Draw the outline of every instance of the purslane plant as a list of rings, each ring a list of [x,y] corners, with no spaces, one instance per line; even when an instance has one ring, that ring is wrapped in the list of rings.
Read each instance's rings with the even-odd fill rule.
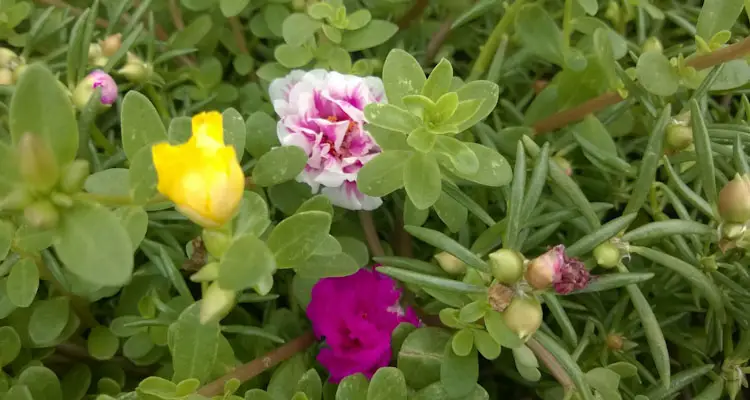
[[[750,358],[749,259],[750,198],[747,155],[749,103],[743,89],[750,81],[747,5],[741,1],[668,2],[524,1],[323,0],[13,1],[0,2],[0,104],[0,299],[0,399],[381,399],[397,400],[519,398],[613,400],[740,398]]]

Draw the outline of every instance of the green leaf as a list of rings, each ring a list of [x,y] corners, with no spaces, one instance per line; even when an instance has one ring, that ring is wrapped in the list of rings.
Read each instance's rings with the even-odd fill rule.
[[[501,350],[501,345],[495,341],[489,333],[483,330],[473,329],[474,339],[474,344],[481,355],[488,360],[493,360],[500,356]]]
[[[347,16],[348,22],[346,29],[349,30],[357,30],[362,28],[370,22],[372,18],[370,11],[366,9],[361,9],[352,13]]]
[[[276,121],[268,115],[260,110],[250,115],[246,123],[246,135],[245,146],[247,150],[254,158],[258,159],[273,148],[280,145],[276,132]]]
[[[84,188],[87,192],[111,196],[121,196],[125,197],[129,196],[128,188],[129,180],[129,170],[124,168],[112,168],[97,172],[89,176],[85,181]]]
[[[595,400],[591,390],[586,382],[582,371],[576,362],[565,349],[561,346],[551,337],[540,330],[535,333],[534,338],[537,342],[554,356],[562,367],[570,377],[576,387],[578,394],[585,400]]]
[[[578,4],[579,4],[586,14],[592,15],[592,16],[596,14],[598,10],[598,7],[597,0],[578,0]]]
[[[301,148],[294,146],[286,146],[273,149],[261,157],[253,170],[253,182],[260,186],[271,186],[291,180],[301,173],[308,160],[307,154]]]
[[[260,389],[252,389],[247,392],[246,393],[244,399],[247,400],[274,400],[274,399],[271,395],[264,391]]]
[[[268,28],[274,36],[281,37],[283,34],[283,23],[290,14],[289,8],[282,4],[276,4],[272,2],[263,8],[263,17]]]
[[[176,49],[192,48],[197,46],[211,30],[213,25],[211,17],[209,14],[203,14],[194,19],[191,23],[181,30],[177,30],[171,37],[169,41],[171,48]]]
[[[246,128],[244,120],[241,114],[233,108],[227,108],[222,114],[224,137],[224,141],[226,145],[230,145],[234,147],[236,152],[237,160],[241,162],[245,150],[246,132]]]
[[[539,57],[556,64],[562,66],[564,61],[563,52],[563,35],[559,28],[555,22],[541,5],[535,4],[530,4],[521,8],[515,19],[515,23],[516,31],[523,46]]]
[[[70,304],[68,298],[62,297],[53,299],[40,301],[34,304],[28,326],[29,332],[29,336],[34,343],[42,345],[54,341],[57,337],[61,335],[64,329],[67,324],[70,311]]]
[[[157,189],[158,178],[153,161],[151,150],[148,146],[139,150],[131,161],[129,172],[129,194],[135,204],[144,205],[156,195]]]
[[[463,282],[403,269],[390,267],[381,267],[377,270],[382,273],[390,276],[398,280],[418,285],[426,289],[431,288],[450,292],[472,294],[482,294],[486,292],[486,287],[469,284]]]
[[[322,396],[322,382],[320,377],[318,373],[315,369],[311,368],[304,374],[297,384],[296,390],[299,392],[303,392],[309,400],[320,400]]]
[[[320,243],[320,237],[329,233],[331,222],[331,214],[319,211],[306,211],[287,218],[276,226],[268,237],[267,244],[274,254],[278,268],[294,268],[309,258]]]
[[[594,145],[603,153],[617,157],[617,146],[604,125],[600,122],[598,118],[590,114],[583,119],[585,120],[574,127],[576,134],[584,138]]]
[[[419,153],[414,153],[406,163],[404,170],[404,184],[407,194],[414,205],[419,209],[426,209],[436,203],[441,193],[441,173],[437,162],[433,156],[429,154]]]
[[[452,173],[461,178],[487,186],[497,187],[507,185],[512,180],[512,170],[506,159],[496,151],[480,144],[476,143],[464,142],[476,156],[479,162],[479,167],[476,173],[472,174],[464,174],[454,167],[452,162],[445,156],[437,157],[441,165]]]
[[[85,364],[80,363],[73,365],[63,377],[61,381],[61,384],[64,400],[80,400],[84,398],[91,384],[92,374],[91,369]]]
[[[8,390],[8,392],[4,395],[3,400],[34,400],[28,386],[19,384],[16,384]]]
[[[87,349],[89,354],[94,358],[98,360],[109,360],[115,355],[119,347],[119,340],[108,327],[102,325],[92,328],[87,339]]]
[[[474,339],[472,332],[469,328],[464,328],[455,333],[451,341],[451,346],[455,354],[462,357],[469,355],[474,347],[473,345]]]
[[[13,266],[7,280],[7,287],[6,285],[8,299],[14,306],[23,308],[28,307],[33,301],[36,295],[39,285],[39,271],[35,262],[31,259],[23,258]]]
[[[451,64],[448,60],[443,58],[432,71],[423,88],[422,89],[421,94],[436,102],[442,96],[449,91],[453,76],[453,69]]]
[[[668,60],[660,51],[649,51],[644,53],[639,57],[636,68],[636,76],[645,89],[654,94],[661,96],[669,96],[675,93],[679,89],[680,77]]]
[[[131,244],[129,235],[115,215],[103,207],[98,205],[79,203],[66,211],[62,216],[59,230],[60,236],[54,247],[60,259],[69,270],[88,282],[104,286],[123,286],[130,280],[133,267],[133,260]]]
[[[365,111],[365,116],[368,123],[390,130],[405,133],[409,133],[421,126],[421,121],[413,114],[392,104],[378,103],[371,103],[366,106]]]
[[[414,400],[453,400],[454,398],[447,393],[442,383],[440,382],[436,382],[421,390],[415,395]],[[490,398],[486,390],[477,384],[472,392],[463,397],[462,400],[489,400]]]
[[[405,166],[411,155],[409,151],[394,150],[382,152],[366,163],[358,173],[357,185],[359,190],[364,194],[376,197],[380,197],[385,196],[399,189],[404,186],[404,174]]]
[[[407,144],[416,150],[422,153],[426,153],[430,152],[433,148],[436,141],[437,136],[422,126],[418,128],[413,130],[407,137]]]
[[[3,367],[11,363],[19,354],[21,350],[21,341],[19,335],[12,326],[2,326],[0,329],[0,348],[2,348],[2,352],[0,352],[0,367]]]
[[[31,393],[34,399],[55,400],[62,400],[62,391],[60,383],[54,372],[47,368],[42,366],[30,366],[23,371],[18,377],[17,385],[26,385]]]
[[[477,80],[469,83],[461,87],[456,91],[459,97],[459,106],[451,120],[454,118],[458,121],[467,118],[466,120],[461,122],[458,127],[460,131],[468,129],[486,118],[495,108],[497,104],[500,91],[498,85],[492,82],[481,80]],[[473,110],[477,107],[476,103],[470,101],[475,100],[480,101],[479,109],[475,112]]]
[[[175,322],[170,325],[170,339],[174,374],[172,380],[178,382],[190,378],[194,378],[204,382],[208,379],[218,352],[220,329],[218,322],[210,321],[204,324],[200,322],[200,302],[193,304],[183,311]]]
[[[480,164],[478,157],[467,144],[449,136],[438,136],[436,142],[435,151],[449,158],[455,169],[460,173],[469,175],[478,173]]]
[[[358,374],[350,375],[341,380],[338,386],[336,393],[335,400],[366,400],[369,382],[365,376],[359,373]],[[325,3],[316,3],[320,5]]]
[[[709,40],[717,33],[724,30],[731,30],[741,13],[743,8],[743,0],[704,0],[702,8],[697,20],[696,29],[697,35],[706,40]]]
[[[148,332],[142,332],[128,338],[123,345],[123,355],[132,360],[137,360],[145,357],[153,350],[155,346]]]
[[[565,253],[571,257],[578,257],[587,254],[600,244],[610,239],[628,227],[635,219],[637,214],[633,213],[619,217],[610,221],[593,232],[581,238],[572,245],[565,249]]]
[[[293,13],[284,20],[282,27],[283,37],[286,42],[287,43],[294,46],[301,46],[311,39],[317,30],[322,26],[321,22],[313,19],[306,14],[302,13]]]
[[[462,205],[445,192],[442,192],[438,200],[433,206],[438,216],[448,228],[452,232],[459,232],[466,224],[468,217],[468,209]]]
[[[46,67],[41,64],[33,64],[25,69],[16,86],[10,104],[8,123],[9,129],[15,144],[25,132],[32,132],[39,135],[48,141],[55,155],[57,163],[63,166],[74,159],[78,150],[79,136],[77,123],[74,110],[68,95],[64,92],[60,83]],[[44,117],[40,118],[40,110],[44,111]]]
[[[405,226],[406,230],[415,237],[425,242],[452,254],[469,266],[483,272],[490,272],[488,264],[475,254],[451,238],[440,232],[430,229],[411,226]]]
[[[246,234],[251,234],[260,237],[266,230],[270,224],[269,213],[268,207],[266,203],[260,195],[254,192],[248,191],[243,193],[243,198],[239,208],[238,214],[235,220],[235,224],[233,232],[236,237]]]
[[[398,30],[398,26],[388,21],[382,20],[372,20],[367,25],[360,29],[347,32],[343,38],[341,44],[344,49],[350,52],[365,50],[382,44],[389,40]]]
[[[266,276],[273,273],[276,268],[276,263],[274,255],[265,243],[252,234],[248,234],[235,239],[222,258],[219,267],[219,276],[218,281],[220,286],[226,290],[241,291],[255,286]]]
[[[238,15],[250,4],[250,0],[220,0],[220,9],[222,13],[225,17],[233,17]]]
[[[503,318],[502,314],[493,310],[489,310],[485,315],[485,326],[490,336],[498,343],[504,347],[513,349],[518,348],[523,345],[523,340],[506,325]]]
[[[391,367],[384,367],[377,370],[370,381],[367,396],[367,400],[406,400],[408,392],[404,375],[399,369]]]
[[[697,101],[694,99],[690,101],[690,111],[692,128],[695,147],[695,151],[703,189],[707,199],[712,205],[716,205],[718,200],[718,196],[715,173],[714,161],[709,134],[700,106]]]
[[[308,47],[302,46],[294,46],[286,44],[282,44],[277,46],[274,52],[274,56],[279,63],[285,67],[290,68],[299,68],[309,63],[313,58],[313,54]]]
[[[446,331],[438,328],[420,328],[408,335],[402,345],[398,355],[397,366],[404,374],[406,381],[410,387],[418,390],[440,379],[440,370],[444,354],[444,350],[451,337]]]
[[[672,376],[670,385],[666,386],[662,385],[653,388],[646,393],[647,399],[658,400],[669,399],[677,393],[689,386],[694,382],[708,373],[714,368],[714,364],[706,364],[700,366],[684,370]]]
[[[287,399],[293,396],[298,382],[307,370],[307,367],[301,354],[298,354],[284,362],[274,371],[267,388],[268,393],[276,399]]]
[[[444,388],[449,395],[454,398],[463,398],[473,391],[477,383],[479,372],[477,354],[476,350],[472,350],[468,355],[464,356],[456,355],[451,345],[446,345],[444,352],[444,359],[441,368],[440,378]]]
[[[136,91],[129,91],[123,100],[121,117],[123,149],[130,160],[133,160],[139,150],[145,147],[149,147],[156,143],[168,140],[167,132],[158,113],[147,97]]]
[[[626,286],[632,284],[637,284],[652,279],[655,275],[652,273],[614,273],[612,274],[600,275],[594,280],[584,289],[575,292],[572,294],[585,293],[589,293],[609,290]]]
[[[611,370],[618,374],[621,378],[625,378],[636,377],[638,373],[638,370],[636,366],[630,363],[626,362],[616,362],[607,366],[607,369]]]
[[[599,367],[588,371],[585,375],[585,378],[589,385],[601,394],[605,398],[615,400],[621,398],[619,394],[618,388],[620,381],[620,375],[606,368]]]
[[[145,237],[148,226],[148,215],[142,207],[136,206],[125,206],[127,207],[116,208],[113,212],[119,219],[123,227],[126,231],[129,237],[134,251],[137,249]]]
[[[420,93],[426,82],[426,78],[421,66],[415,58],[405,51],[400,49],[393,49],[389,53],[384,63],[382,76],[386,95],[390,103],[397,107],[402,107],[403,103],[402,98],[407,95],[415,95]]]
[[[304,262],[295,267],[298,275],[305,278],[318,279],[328,277],[339,277],[348,276],[355,273],[359,268],[359,263],[353,257],[348,254],[339,252],[338,254],[332,255],[313,255]]]
[[[322,24],[322,30],[325,36],[332,42],[336,44],[341,43],[342,39],[342,34],[340,30],[334,27],[327,24]],[[344,53],[349,54],[344,49]]]

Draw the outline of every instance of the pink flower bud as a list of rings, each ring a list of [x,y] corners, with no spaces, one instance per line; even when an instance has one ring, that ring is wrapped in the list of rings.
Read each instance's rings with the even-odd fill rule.
[[[736,175],[734,179],[725,185],[719,194],[718,205],[719,212],[723,220],[726,222],[742,224],[750,220],[750,176],[746,175],[744,176]]]
[[[531,261],[528,266],[526,272],[525,277],[528,283],[537,290],[544,290],[553,285],[556,292],[560,294],[567,294],[585,288],[588,284],[590,280],[590,275],[588,271],[580,260],[574,258],[570,258],[565,255],[563,245],[558,245],[551,249],[547,252]]]
[[[96,88],[101,88],[101,104],[107,106],[113,104],[116,100],[118,96],[118,91],[117,84],[109,74],[101,70],[94,70],[79,83],[73,94],[73,102],[80,110],[85,107]]]

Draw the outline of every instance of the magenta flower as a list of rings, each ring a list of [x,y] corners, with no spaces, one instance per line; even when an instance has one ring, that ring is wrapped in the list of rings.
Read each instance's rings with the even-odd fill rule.
[[[275,109],[280,118],[277,127],[277,134],[282,146],[298,146],[307,153],[309,160],[303,172],[297,177],[298,181],[308,184],[314,193],[320,191],[330,199],[334,205],[353,210],[373,210],[382,204],[382,199],[363,195],[357,188],[356,181],[358,172],[364,164],[379,153],[380,149],[365,128],[364,107],[372,102],[386,102],[382,81],[378,78],[371,77],[365,78],[320,70],[306,71],[294,70],[287,77],[275,80],[270,84],[269,93]]]
[[[402,321],[418,325],[419,321],[412,309],[408,308],[404,309],[399,304],[401,293],[391,278],[373,270],[362,269],[352,275],[344,277],[325,278],[319,281],[312,289],[312,299],[307,308],[307,316],[311,320],[314,334],[326,343],[318,355],[317,360],[330,372],[330,380],[335,383],[352,374],[361,373],[370,378],[377,369],[388,365],[391,358],[391,333]]]
[[[581,261],[575,258],[569,257],[565,254],[565,247],[562,245],[558,245],[533,260],[528,264],[525,276],[528,283],[536,289],[542,290],[554,285],[556,292],[560,294],[568,294],[576,290],[584,289],[587,286],[591,279],[589,272]]]

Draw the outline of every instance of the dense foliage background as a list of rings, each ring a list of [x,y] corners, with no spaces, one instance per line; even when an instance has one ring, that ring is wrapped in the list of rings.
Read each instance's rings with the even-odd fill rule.
[[[750,141],[748,2],[741,0],[670,1],[627,0],[0,0],[0,400],[156,399],[351,400],[530,399],[638,400],[743,398],[750,355],[750,182],[746,143]],[[296,70],[318,69],[381,79],[388,101],[363,106],[366,128],[382,151],[363,166],[357,178],[358,191],[384,201],[376,210],[346,210],[296,179],[309,161],[307,153],[279,142],[271,82]],[[391,360],[371,377],[352,375],[335,384],[316,356],[326,343],[313,335],[306,311],[314,285],[323,279],[349,276],[372,265],[400,283],[402,309],[415,311],[421,324],[402,323],[391,333]],[[246,178],[235,219],[222,230],[197,221],[173,195],[159,192],[152,146],[165,141],[174,146],[191,138],[191,116],[211,109],[221,113],[224,143],[234,149]]]

